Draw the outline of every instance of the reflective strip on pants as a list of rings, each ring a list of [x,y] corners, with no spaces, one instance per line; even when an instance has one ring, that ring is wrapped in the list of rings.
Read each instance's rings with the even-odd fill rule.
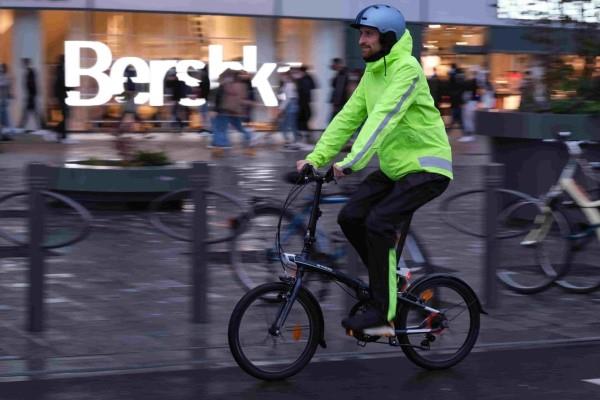
[[[394,248],[389,249],[388,261],[389,276],[388,274],[389,295],[387,319],[389,321],[394,320],[396,316],[397,300],[397,289],[396,268],[397,264],[396,255],[396,249]]]

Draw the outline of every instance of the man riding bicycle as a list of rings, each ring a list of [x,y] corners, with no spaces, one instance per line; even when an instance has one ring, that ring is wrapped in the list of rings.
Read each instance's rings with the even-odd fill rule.
[[[396,247],[402,249],[413,214],[418,208],[440,195],[447,187],[452,177],[451,151],[443,121],[430,93],[426,77],[418,61],[411,55],[412,39],[401,11],[387,5],[373,5],[361,10],[351,27],[360,30],[359,46],[366,65],[365,74],[349,100],[327,127],[313,151],[303,160],[296,161],[298,172],[308,163],[316,167],[323,167],[335,157],[357,129],[362,126],[349,154],[341,161],[334,164],[334,175],[340,179],[350,171],[357,171],[366,167],[373,155],[378,154],[380,169],[372,173],[362,182],[338,216],[338,223],[368,269],[372,300],[365,312],[346,318],[341,322],[344,328],[372,335],[394,335],[393,322],[396,315],[397,284],[396,275]]]

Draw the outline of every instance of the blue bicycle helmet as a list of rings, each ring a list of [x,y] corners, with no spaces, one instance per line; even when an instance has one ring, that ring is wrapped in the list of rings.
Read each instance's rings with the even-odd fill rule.
[[[391,31],[395,36],[395,41],[400,40],[406,29],[406,23],[403,14],[397,9],[389,5],[378,4],[365,7],[356,17],[351,27],[358,29],[362,26],[371,27],[377,29],[381,34],[385,34]]]

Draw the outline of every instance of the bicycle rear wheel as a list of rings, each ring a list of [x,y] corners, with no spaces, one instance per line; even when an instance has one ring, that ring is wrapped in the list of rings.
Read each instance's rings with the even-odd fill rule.
[[[519,234],[498,241],[499,251],[499,263],[497,275],[500,281],[506,286],[517,293],[530,294],[541,292],[549,287],[559,278],[565,275],[569,268],[567,260],[570,244],[567,238],[570,233],[570,227],[564,215],[559,210],[550,210],[544,211],[538,203],[524,201],[516,204],[504,210],[498,222],[501,230],[506,233],[513,230]]]
[[[418,283],[408,291],[408,295],[414,296],[421,304],[440,310],[439,314],[428,312],[421,308],[404,303],[402,303],[397,315],[396,324],[399,329],[432,329],[432,332],[399,335],[399,340],[403,351],[410,360],[423,368],[432,370],[449,368],[461,361],[470,353],[478,337],[480,325],[480,305],[472,290],[463,282],[450,277],[442,276],[435,276]]]
[[[301,289],[286,321],[279,334],[273,334],[269,332],[280,311],[287,302],[292,286],[282,283],[268,283],[255,288],[242,297],[233,311],[229,322],[228,341],[231,352],[238,365],[247,373],[257,378],[265,380],[279,380],[287,378],[301,371],[312,358],[322,336],[322,328],[319,313],[305,289]]]

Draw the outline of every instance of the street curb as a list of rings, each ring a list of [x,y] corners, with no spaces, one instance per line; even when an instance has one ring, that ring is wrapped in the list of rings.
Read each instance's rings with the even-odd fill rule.
[[[196,370],[210,370],[237,367],[236,363],[231,359],[225,360],[206,359],[202,360],[176,361],[148,364],[138,364],[113,368],[77,368],[57,370],[31,370],[12,373],[0,373],[0,384],[5,383],[30,381],[69,379],[119,375]],[[472,351],[476,353],[511,350],[577,346],[600,342],[600,337],[578,338],[526,341],[487,343],[477,345]],[[392,351],[386,346],[386,351],[340,352],[320,355],[316,354],[311,362],[333,362],[337,361],[402,357],[402,353],[398,351]],[[12,358],[0,359],[0,370],[11,369],[11,364],[15,365],[28,362],[27,360]],[[92,356],[74,356],[69,358],[75,360],[79,358],[89,360]]]

